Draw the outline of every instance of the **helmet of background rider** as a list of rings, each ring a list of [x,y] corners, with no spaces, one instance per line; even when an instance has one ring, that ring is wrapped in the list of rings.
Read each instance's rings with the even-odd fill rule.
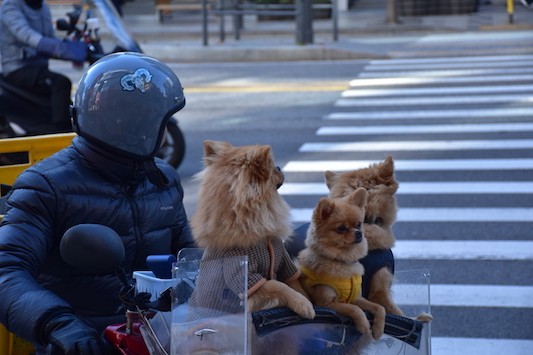
[[[116,153],[137,159],[146,159],[154,156],[158,151],[167,123],[171,116],[185,106],[185,99],[182,86],[176,74],[165,64],[154,58],[138,53],[125,52],[107,55],[93,64],[80,80],[76,94],[72,112],[74,129],[79,135],[96,144],[111,150]]]

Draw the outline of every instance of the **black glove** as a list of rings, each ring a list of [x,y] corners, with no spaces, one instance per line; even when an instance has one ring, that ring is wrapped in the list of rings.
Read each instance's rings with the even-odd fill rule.
[[[85,323],[72,314],[68,313],[64,313],[50,320],[45,327],[46,341],[48,342],[47,351],[47,355],[102,355],[103,351],[100,341],[99,335],[96,330]]]
[[[81,41],[60,40],[55,38],[46,37],[42,37],[38,44],[36,48],[38,52],[43,53],[53,58],[73,61],[78,62],[84,62],[87,58],[87,44]]]

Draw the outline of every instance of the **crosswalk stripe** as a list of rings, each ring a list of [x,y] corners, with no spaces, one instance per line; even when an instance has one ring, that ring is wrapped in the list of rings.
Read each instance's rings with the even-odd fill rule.
[[[425,240],[397,240],[393,249],[395,259],[424,260],[497,260],[499,261],[508,260],[533,261],[533,241],[497,240]]]
[[[359,78],[381,78],[388,77],[386,78],[397,77],[441,77],[460,76],[493,75],[496,73],[503,75],[516,74],[529,74],[533,73],[533,67],[529,68],[510,68],[504,69],[500,68],[496,69],[470,69],[466,68],[461,70],[458,69],[454,70],[431,70],[409,71],[392,71],[370,72],[363,72],[359,74]]]
[[[412,64],[437,63],[475,62],[500,62],[523,61],[533,61],[533,55],[523,54],[525,55],[480,56],[471,56],[449,57],[416,58],[408,58],[374,59],[368,62],[371,65],[384,65],[395,64],[393,65]]]
[[[511,339],[467,338],[438,337],[431,337],[431,355],[459,355],[472,354],[495,355],[509,354],[510,355],[529,355],[533,354],[533,340]]]
[[[525,118],[530,119],[533,115],[533,108],[524,107],[522,108],[505,108],[483,109],[462,109],[440,110],[428,110],[388,111],[358,112],[338,112],[329,114],[323,117],[327,120],[371,120],[394,119],[434,119],[457,118],[482,118],[504,117]]]
[[[436,208],[407,208],[403,207],[398,211],[397,222],[533,222],[533,208],[470,208],[466,207],[462,208],[452,208],[448,207]],[[312,214],[312,208],[293,208],[291,211],[291,218],[293,222],[304,223],[310,221]]]
[[[438,77],[424,77],[420,76],[416,77],[395,77],[373,78],[360,78],[354,79],[349,82],[349,87],[376,86],[384,86],[389,87],[396,85],[419,85],[426,84],[430,85],[441,84],[479,83],[486,83],[495,82],[499,83],[504,82],[511,82],[515,83],[520,82],[529,82],[533,80],[533,75],[522,74],[510,75],[488,75],[468,77],[466,76]]]
[[[427,151],[436,150],[491,150],[498,149],[502,150],[515,149],[528,149],[533,148],[533,140],[521,139],[510,139],[508,140],[467,140],[427,141],[379,141],[363,142],[323,143],[319,142],[311,143],[304,143],[299,149],[300,152],[337,152],[380,151],[419,151],[423,150]]]
[[[496,132],[500,133],[505,132],[522,132],[533,131],[533,123],[505,123],[485,124],[481,123],[477,124],[446,124],[424,125],[404,125],[358,126],[330,126],[320,127],[315,134],[319,136],[334,135],[364,135],[377,134],[381,135],[386,134],[417,134],[421,133],[425,134],[432,133],[485,133]]]
[[[447,63],[443,62],[419,63],[395,63],[388,65],[384,64],[380,65],[372,65],[373,63],[365,67],[365,71],[389,70],[393,71],[401,69],[401,70],[410,69],[440,69],[463,68],[465,67],[470,68],[503,68],[508,67],[531,66],[533,60],[529,59],[527,60],[505,61],[480,62],[472,61],[467,61],[451,62]]]
[[[431,284],[429,288],[431,306],[456,307],[484,307],[507,308],[533,308],[533,287],[529,286],[499,285],[468,285],[446,284]],[[417,289],[422,290],[428,286],[424,285],[404,284],[400,283],[398,284],[393,284],[393,291],[395,295],[395,301],[400,305],[420,305],[427,304],[427,298],[424,292],[419,292],[419,297],[414,296],[412,291]]]
[[[450,159],[428,160],[421,159],[417,160],[395,160],[395,171],[460,171],[469,170],[473,171],[482,170],[529,170],[533,169],[533,159],[522,159]],[[369,164],[377,163],[380,161],[356,160],[315,160],[311,161],[289,161],[283,168],[283,172],[323,172],[327,170],[336,171],[347,171],[359,169],[369,166]]]
[[[505,181],[490,182],[482,181],[473,182],[451,181],[445,182],[401,182],[396,195],[423,194],[517,194],[533,194],[533,182]],[[284,183],[278,191],[282,195],[327,195],[329,191],[325,183]]]
[[[463,104],[482,104],[505,103],[529,103],[533,102],[533,92],[532,94],[510,95],[489,95],[473,96],[475,95],[463,96],[421,97],[408,98],[399,97],[378,99],[374,98],[365,98],[364,100],[350,99],[337,99],[334,105],[338,107],[365,107],[380,106],[378,107],[389,106],[426,105]]]
[[[517,92],[522,93],[530,91],[533,91],[533,85],[509,85],[507,86],[499,85],[489,86],[472,86],[450,87],[413,88],[391,88],[369,89],[354,89],[346,90],[341,93],[341,96],[345,98],[358,97],[389,96],[405,96],[424,95],[422,96],[437,95],[464,94],[472,94],[506,92],[506,93]]]

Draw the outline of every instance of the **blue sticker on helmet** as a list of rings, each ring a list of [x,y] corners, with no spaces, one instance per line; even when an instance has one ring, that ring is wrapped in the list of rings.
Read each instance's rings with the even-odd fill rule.
[[[152,81],[152,76],[148,70],[143,68],[139,68],[132,74],[128,74],[124,75],[121,79],[121,86],[124,91],[134,91],[137,87],[143,94],[146,89],[146,84]]]

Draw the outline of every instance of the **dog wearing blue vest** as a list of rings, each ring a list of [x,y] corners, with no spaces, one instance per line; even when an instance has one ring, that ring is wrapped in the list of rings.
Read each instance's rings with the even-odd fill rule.
[[[361,262],[365,269],[365,277],[363,277],[362,293],[368,300],[383,306],[387,313],[404,316],[404,313],[393,300],[391,289],[394,271],[394,258],[392,250],[396,240],[392,228],[396,220],[398,210],[396,196],[399,185],[395,177],[393,157],[389,155],[382,161],[357,170],[336,173],[329,171],[325,171],[325,181],[329,191],[329,197],[336,198],[344,197],[361,187],[366,189],[368,193],[368,199],[363,226],[364,234],[368,242],[368,254]],[[423,322],[431,322],[433,318],[430,314],[423,312],[415,318]]]

